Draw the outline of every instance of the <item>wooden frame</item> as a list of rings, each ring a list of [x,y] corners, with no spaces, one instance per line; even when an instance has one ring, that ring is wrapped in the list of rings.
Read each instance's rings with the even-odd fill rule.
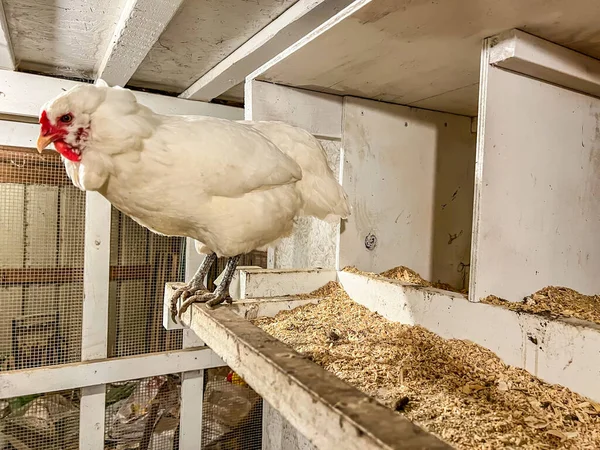
[[[0,373],[0,399],[5,399],[28,395],[82,388],[135,379],[164,375],[172,373],[194,371],[223,366],[223,361],[210,349],[205,347],[168,352],[164,352],[128,357],[90,360],[83,362],[21,370],[17,370]]]

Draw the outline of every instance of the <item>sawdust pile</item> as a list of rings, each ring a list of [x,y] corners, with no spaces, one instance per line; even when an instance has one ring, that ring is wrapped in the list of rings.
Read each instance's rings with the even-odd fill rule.
[[[329,294],[319,303],[279,313],[275,318],[260,318],[254,322],[273,336],[309,357],[316,363],[390,407],[402,412],[411,420],[460,449],[551,449],[558,448],[584,450],[600,448],[600,406],[560,386],[546,384],[523,370],[506,366],[491,352],[470,342],[443,339],[421,327],[413,327],[391,322],[352,301],[336,283],[329,283],[318,295]]]
[[[405,266],[399,266],[378,274],[370,272],[363,272],[354,267],[347,267],[343,269],[344,271],[363,275],[374,278],[398,280],[403,282],[425,287],[430,287],[465,294],[469,293],[467,288],[459,290],[448,284],[439,282],[431,282],[426,280],[417,272]]]
[[[554,316],[570,317],[593,322],[600,324],[600,295],[587,296],[569,288],[549,286],[527,297],[521,302],[509,302],[494,296],[489,296],[483,299],[482,302],[504,307],[514,311],[527,312],[537,314],[550,314]]]

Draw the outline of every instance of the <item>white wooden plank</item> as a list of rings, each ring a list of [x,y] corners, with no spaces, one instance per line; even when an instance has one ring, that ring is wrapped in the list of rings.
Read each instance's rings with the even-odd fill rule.
[[[482,100],[482,114],[479,118],[477,188],[470,300],[477,301],[490,294],[511,301],[517,301],[548,285],[566,286],[588,294],[600,293],[600,241],[597,236],[600,225],[600,137],[597,132],[600,113],[600,100],[592,97],[507,71],[490,65],[482,64],[486,82]]]
[[[202,436],[202,418],[204,395],[204,370],[181,373],[181,397],[179,446],[183,449],[201,450]],[[204,342],[192,331],[179,322],[175,323],[171,320],[171,315],[169,307],[170,299],[174,292],[173,286],[167,284],[164,298],[163,323],[168,322],[171,329],[183,328],[183,349],[190,349],[197,348],[204,346]],[[196,241],[186,237],[185,260],[185,274],[184,281],[188,282],[194,275],[206,256],[198,253],[195,246]]]
[[[600,367],[598,353],[600,346],[600,325],[571,319],[550,319],[544,316],[516,312],[497,306],[470,302],[462,295],[442,290],[419,287],[393,280],[378,280],[365,276],[342,271],[338,274],[341,284],[352,299],[390,320],[410,325],[420,325],[446,339],[466,339],[490,349],[507,364],[525,369],[534,375],[550,383],[557,383],[596,401],[600,401],[600,386],[597,381],[600,376]]]
[[[341,139],[342,123],[342,98],[334,95],[317,93],[301,89],[296,89],[273,84],[249,80],[246,85],[245,119],[258,121],[275,120],[282,121],[303,128],[319,138],[330,139]]]
[[[181,376],[181,394],[180,417],[180,425],[179,444],[181,449],[197,450],[201,450],[202,436],[202,427],[204,392],[204,369],[200,370],[184,372]],[[189,330],[185,330],[183,335],[193,333]],[[184,346],[186,341],[184,337]],[[218,364],[220,366],[225,364]]]
[[[320,302],[321,298],[299,298],[292,295],[279,298],[272,298],[234,301],[229,307],[233,312],[242,317],[249,320],[261,317],[272,317],[282,311],[289,311],[301,306],[309,304],[315,304]]]
[[[560,86],[598,97],[600,97],[600,60],[590,57],[515,29],[491,38],[490,59],[490,64]]]
[[[1,145],[30,148],[35,148],[37,139],[39,134],[39,125],[30,123],[24,123],[4,120],[0,120],[0,141]],[[53,144],[50,148],[54,148]]]
[[[0,2],[0,69],[13,70],[16,68],[14,55],[9,31],[4,9],[2,2]]]
[[[82,361],[107,358],[108,340],[109,276],[110,254],[111,206],[109,202],[97,192],[86,192],[84,273],[84,296],[82,322]],[[80,432],[79,444],[81,449],[98,450],[103,449],[104,443],[105,385],[89,386],[81,389]]]
[[[402,416],[380,404],[317,365],[227,308],[210,309],[203,305],[192,305],[189,313],[184,314],[183,318],[193,331],[221,356],[228,366],[237,373],[266,401],[278,410],[284,418],[318,448],[328,449],[339,448],[350,450],[389,450],[401,447],[405,449],[448,449],[447,445],[432,435],[425,432]]]
[[[167,26],[183,2],[183,0],[127,0],[123,8],[108,48],[100,64],[96,78],[101,78],[111,85],[117,85],[124,86],[135,72]]]
[[[304,294],[310,293],[331,281],[336,281],[337,275],[336,270],[318,269],[307,269],[303,270],[295,269],[278,269],[274,270],[256,269],[245,269],[240,271],[240,299],[263,298],[268,298]]]
[[[276,19],[252,37],[226,58],[202,76],[180,95],[181,98],[187,98],[196,100],[209,101],[244,81],[245,77],[292,44],[313,30],[352,2],[352,0],[299,0]]]
[[[48,101],[68,89],[81,83],[73,81],[25,73],[0,70],[0,89],[3,94],[0,104],[0,114],[23,117],[28,120],[32,117],[38,117],[42,106]],[[187,100],[142,92],[132,91],[140,103],[150,108],[155,112],[161,114],[202,115],[211,116],[235,120],[244,118],[242,109],[219,105]]]
[[[204,347],[198,349],[163,352],[129,357],[105,359],[38,368],[12,371],[0,373],[0,399],[88,387],[136,379],[223,366],[221,358],[208,348]]]
[[[462,273],[457,269],[469,263],[472,214],[475,144],[475,136],[470,132],[471,118],[347,97],[344,109],[344,186],[354,208],[341,233],[339,267],[354,266],[366,271],[380,272],[400,265],[408,266],[427,279],[445,282],[457,287],[462,287]],[[367,244],[371,240],[376,244],[369,249]]]

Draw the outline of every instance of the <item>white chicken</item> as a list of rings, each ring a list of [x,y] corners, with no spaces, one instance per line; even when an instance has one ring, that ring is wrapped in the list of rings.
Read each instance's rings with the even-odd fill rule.
[[[264,249],[290,234],[296,217],[306,215],[324,219],[328,216],[349,217],[350,207],[346,195],[327,164],[325,153],[316,138],[304,130],[279,122],[232,121],[204,116],[162,116],[139,104],[131,91],[118,87],[111,87],[101,81],[94,85],[80,85],[61,94],[42,107],[40,118],[41,131],[36,145],[40,152],[52,142],[62,157],[67,173],[74,185],[82,190],[97,191],[117,208],[143,226],[159,234],[194,238],[198,251],[207,255],[196,273],[186,286],[176,291],[171,302],[171,310],[174,318],[179,298],[183,300],[178,316],[193,302],[205,302],[212,307],[226,299],[230,283],[240,256],[256,249]],[[229,257],[222,281],[213,293],[207,290],[203,280],[217,257]]]

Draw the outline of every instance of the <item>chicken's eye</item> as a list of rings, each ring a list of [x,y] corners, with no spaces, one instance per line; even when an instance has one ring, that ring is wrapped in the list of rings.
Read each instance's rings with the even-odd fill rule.
[[[66,114],[60,117],[60,121],[64,123],[68,123],[72,121],[72,116],[70,114]]]

